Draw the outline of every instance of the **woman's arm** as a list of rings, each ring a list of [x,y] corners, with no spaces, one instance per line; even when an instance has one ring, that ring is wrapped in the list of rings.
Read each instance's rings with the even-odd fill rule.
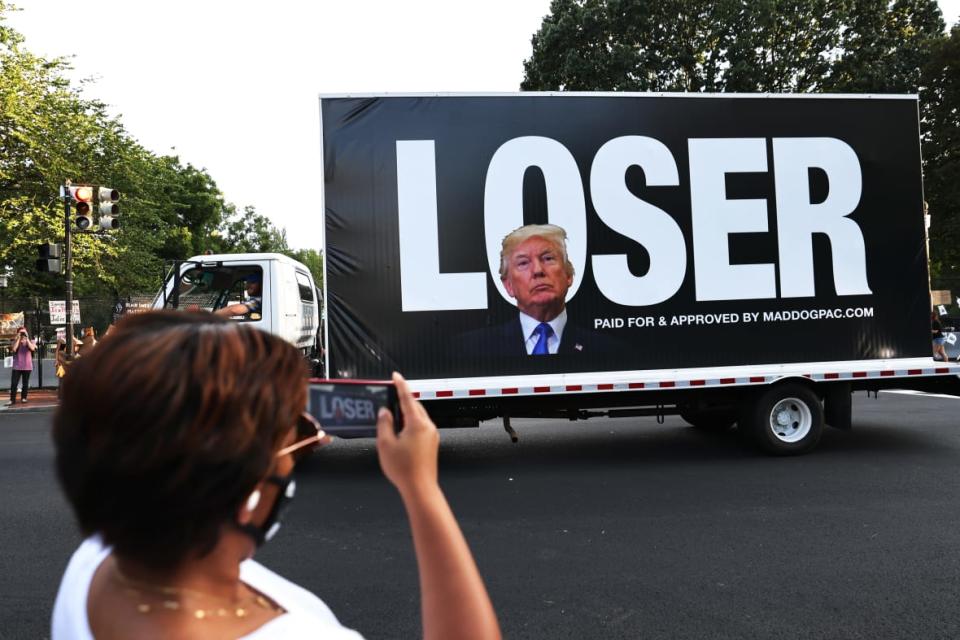
[[[410,521],[420,578],[424,638],[428,640],[463,639],[499,639],[501,635],[495,612],[469,548],[437,481],[437,457],[439,437],[435,426],[420,403],[413,398],[404,379],[398,374],[393,374],[405,424],[400,434],[395,434],[392,416],[385,408],[379,415],[377,445],[381,466],[386,476],[399,490]]]
[[[440,489],[437,485],[432,489],[408,491],[402,496],[410,520],[420,577],[424,639],[492,639],[501,637],[496,615],[475,562],[453,514]]]

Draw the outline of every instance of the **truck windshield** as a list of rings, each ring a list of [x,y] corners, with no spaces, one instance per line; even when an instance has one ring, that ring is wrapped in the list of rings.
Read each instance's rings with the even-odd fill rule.
[[[259,321],[262,317],[262,287],[263,275],[261,267],[253,265],[219,266],[195,266],[182,271],[175,295],[169,284],[164,308],[178,308],[182,310],[209,311],[241,321]]]

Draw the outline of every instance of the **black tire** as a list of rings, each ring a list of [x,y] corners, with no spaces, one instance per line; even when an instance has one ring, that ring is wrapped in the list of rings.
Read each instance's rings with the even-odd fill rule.
[[[819,398],[809,387],[795,383],[786,383],[772,387],[751,398],[745,399],[740,422],[741,430],[746,432],[752,441],[764,451],[773,455],[799,455],[811,451],[819,441],[824,427],[824,410]]]
[[[708,432],[719,433],[729,431],[737,421],[737,416],[735,412],[731,410],[709,410],[681,409],[680,414],[681,418],[696,428]]]

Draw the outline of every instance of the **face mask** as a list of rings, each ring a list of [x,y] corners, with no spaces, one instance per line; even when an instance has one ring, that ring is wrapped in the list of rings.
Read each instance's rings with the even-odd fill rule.
[[[281,477],[274,475],[268,477],[264,480],[278,487],[278,493],[272,508],[262,525],[258,526],[252,523],[238,524],[238,528],[253,539],[258,548],[272,539],[280,528],[281,524],[280,520],[295,495],[296,485],[292,472],[287,477]]]

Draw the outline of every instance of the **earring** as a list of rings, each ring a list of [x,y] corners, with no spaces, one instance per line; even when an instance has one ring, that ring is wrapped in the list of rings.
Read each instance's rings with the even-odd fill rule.
[[[260,490],[256,489],[249,496],[246,502],[246,510],[250,512],[254,511],[258,505],[260,500],[261,495]]]

